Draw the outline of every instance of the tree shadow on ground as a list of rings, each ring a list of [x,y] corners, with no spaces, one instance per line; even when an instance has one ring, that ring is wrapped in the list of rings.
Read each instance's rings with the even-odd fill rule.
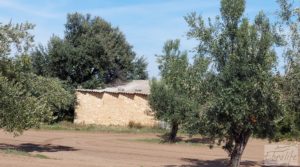
[[[183,140],[183,137],[176,137],[176,138],[174,141],[170,142],[169,139],[169,133],[166,133],[162,135],[157,135],[157,138],[158,136],[161,140],[161,143],[174,143],[179,142]]]
[[[8,144],[0,143],[0,150],[13,149],[21,151],[30,152],[51,152],[68,151],[76,151],[79,150],[72,147],[59,145],[53,145],[49,144],[43,145],[40,144],[24,143],[18,145],[14,145]]]
[[[227,167],[228,165],[228,161],[227,159],[223,159],[207,160],[203,160],[187,158],[183,158],[180,160],[182,160],[188,163],[189,164],[183,165],[165,165],[165,167]],[[254,161],[244,161],[242,162],[241,163],[241,167],[252,167],[258,165],[258,163]]]
[[[211,144],[211,139],[210,138],[206,138],[202,137],[204,138],[192,138],[184,140],[184,142],[189,143],[196,143],[207,144]]]
[[[180,137],[176,137],[175,141],[173,143],[179,142],[190,143],[208,144],[212,143],[210,142],[212,141],[208,138],[203,137],[199,138],[201,137],[197,138],[190,138]],[[157,137],[161,138],[161,142],[164,143],[169,142],[168,138],[169,136],[169,134],[168,133],[161,135],[157,135]]]

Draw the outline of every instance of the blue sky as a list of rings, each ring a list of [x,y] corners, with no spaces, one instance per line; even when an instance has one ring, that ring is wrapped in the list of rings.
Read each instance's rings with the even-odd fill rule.
[[[0,0],[0,22],[6,23],[11,20],[16,23],[28,21],[36,25],[34,32],[36,44],[41,43],[46,44],[52,34],[63,36],[67,13],[78,12],[85,14],[89,13],[95,16],[100,16],[109,22],[114,26],[118,26],[125,35],[128,41],[132,46],[137,55],[146,57],[149,64],[148,71],[151,77],[159,75],[155,54],[160,54],[165,41],[169,39],[181,39],[182,49],[190,50],[196,46],[196,42],[192,40],[188,40],[185,35],[188,30],[188,27],[183,18],[186,15],[191,12],[196,12],[206,17],[215,17],[219,12],[220,4],[220,0]],[[275,0],[247,0],[246,16],[253,18],[258,11],[263,10],[270,16],[273,16],[278,7]],[[281,64],[284,61],[280,60]]]

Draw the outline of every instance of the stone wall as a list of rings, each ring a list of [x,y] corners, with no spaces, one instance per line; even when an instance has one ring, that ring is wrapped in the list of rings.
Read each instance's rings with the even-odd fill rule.
[[[153,116],[147,101],[147,95],[137,94],[110,93],[85,92],[77,91],[76,94],[77,100],[77,104],[75,110],[75,123],[91,124],[112,125],[118,125],[127,126],[130,120],[136,123],[140,123],[145,126],[154,126],[157,122]]]

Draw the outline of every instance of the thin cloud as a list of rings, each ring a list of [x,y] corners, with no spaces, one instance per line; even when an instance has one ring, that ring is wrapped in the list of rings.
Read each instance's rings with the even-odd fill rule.
[[[31,6],[26,5],[15,2],[17,1],[5,0],[0,0],[0,7],[4,8],[8,8],[15,11],[20,12],[21,12],[32,15],[45,18],[58,18],[62,16],[59,14],[54,14],[53,12],[49,12],[43,8],[38,8],[38,9]]]
[[[217,6],[220,3],[216,0],[212,0],[210,1],[202,1],[202,3],[199,3],[199,1],[188,1],[190,2],[184,1],[161,1],[161,3],[155,2],[157,3],[146,3],[130,5],[120,6],[115,6],[104,8],[98,8],[87,10],[83,10],[82,12],[94,14],[93,15],[99,15],[110,17],[126,14],[127,15],[149,15],[147,14],[153,15],[176,12],[184,11],[189,10],[192,8],[199,7],[204,8],[208,8]]]

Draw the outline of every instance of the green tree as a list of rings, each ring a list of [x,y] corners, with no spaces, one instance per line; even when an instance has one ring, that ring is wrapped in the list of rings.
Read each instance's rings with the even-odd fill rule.
[[[47,48],[46,48],[42,45],[40,45],[34,49],[35,50],[31,52],[32,69],[34,73],[38,75],[47,77],[51,76],[50,68],[49,67],[48,52]]]
[[[10,71],[12,67],[11,64],[11,59],[8,57],[13,55],[11,54],[16,54],[20,55],[25,54],[29,51],[27,50],[32,46],[33,40],[33,36],[28,32],[34,28],[34,25],[33,25],[29,23],[19,24],[15,24],[15,25],[11,23],[7,24],[0,23],[0,42],[1,40],[0,47],[0,72],[1,74],[6,76],[10,75]],[[13,51],[12,48],[16,48]]]
[[[149,98],[149,103],[155,113],[156,118],[163,121],[167,122],[171,127],[171,131],[168,136],[168,141],[175,142],[177,132],[180,125],[181,125],[190,129],[193,129],[188,122],[193,122],[194,118],[198,117],[197,107],[202,101],[200,93],[202,89],[200,87],[204,74],[207,70],[208,61],[206,61],[202,58],[195,59],[194,63],[193,65],[189,64],[187,52],[181,52],[179,48],[180,46],[180,40],[171,40],[166,42],[163,51],[163,55],[158,56],[159,67],[161,74],[161,81],[153,81],[151,85],[151,92]]]
[[[47,77],[39,76],[33,73],[33,65],[31,59],[33,57],[27,55],[23,55],[17,56],[10,58],[10,78],[9,79],[19,84],[23,90],[28,93],[26,95],[38,98],[41,103],[42,101],[52,114],[53,118],[49,122],[57,121],[61,120],[72,115],[73,114],[68,112],[70,112],[75,102],[75,95],[73,89],[70,89],[68,85],[56,78]]]
[[[170,125],[171,131],[168,135],[168,141],[173,142],[176,140],[176,137],[179,126],[182,122],[185,117],[185,112],[188,112],[189,109],[187,101],[187,97],[182,93],[183,91],[182,86],[184,86],[184,80],[186,76],[186,72],[188,68],[187,52],[182,53],[179,49],[180,45],[180,41],[176,40],[174,41],[170,40],[165,43],[163,50],[163,55],[158,55],[158,60],[161,77],[161,81],[159,82],[153,81],[151,85],[151,92],[149,98],[149,103],[151,107],[154,111],[157,119],[164,121]]]
[[[286,107],[285,117],[279,124],[280,133],[285,137],[298,137],[299,139],[300,133],[300,56],[299,52],[300,48],[300,35],[299,31],[300,15],[300,9],[293,4],[292,1],[286,0],[278,0],[280,7],[279,15],[281,19],[279,23],[281,25],[280,29],[280,33],[284,39],[285,43],[284,50],[284,54],[283,54],[287,61],[286,70],[284,75],[281,80],[282,89],[284,100]],[[286,31],[281,31],[283,29]]]
[[[196,38],[199,42],[197,49],[199,54],[210,58],[214,61],[212,67],[215,74],[214,91],[206,113],[207,125],[206,133],[213,141],[218,140],[219,144],[224,143],[223,148],[227,151],[230,158],[230,166],[235,167],[240,165],[241,157],[251,135],[264,138],[266,137],[272,139],[275,135],[276,121],[282,114],[282,109],[280,99],[280,94],[278,90],[278,86],[274,80],[274,68],[276,64],[276,54],[274,50],[274,45],[279,43],[278,39],[273,27],[263,12],[260,12],[256,17],[252,25],[248,18],[243,17],[245,6],[245,0],[221,0],[221,16],[216,16],[214,23],[210,18],[207,24],[200,15],[199,17],[194,13],[187,16],[186,20],[190,26],[189,37]]]
[[[38,98],[41,103],[45,105],[50,112],[52,117],[52,119],[47,121],[50,123],[64,119],[69,116],[68,114],[70,107],[72,107],[75,102],[75,96],[74,92],[68,90],[63,82],[56,78],[48,78],[40,76],[38,76],[32,73],[26,73],[22,75],[21,74],[19,83],[20,82],[22,83],[22,87],[30,96]]]
[[[138,80],[138,79],[142,79],[143,80],[148,79],[148,74],[146,70],[147,68],[148,63],[147,63],[145,58],[143,57],[138,57],[140,58],[136,58],[133,65],[134,66],[133,71],[130,76],[129,79]]]
[[[9,80],[5,77],[0,74],[0,90],[1,94],[0,99],[0,128],[5,130],[9,132],[13,132],[16,134],[18,134],[24,130],[34,127],[38,126],[41,122],[48,121],[51,117],[51,113],[48,107],[41,100],[37,98],[32,96],[28,96],[26,91],[25,91],[20,83],[15,83]]]
[[[0,25],[1,48],[0,59],[0,90],[1,94],[0,101],[0,127],[7,131],[17,134],[29,128],[37,126],[42,122],[51,121],[53,120],[53,116],[59,115],[60,111],[65,109],[74,103],[74,96],[68,92],[60,81],[56,79],[37,76],[32,73],[32,67],[31,58],[28,54],[28,50],[32,47],[33,37],[30,32],[34,26],[28,23],[14,25],[10,23],[6,25]],[[16,50],[11,50],[12,46],[15,46]]]
[[[42,121],[48,120],[51,116],[51,112],[43,103],[40,99],[29,95],[27,91],[23,89],[22,83],[16,81],[17,76],[15,73],[17,67],[20,67],[14,65],[12,58],[8,57],[15,53],[12,52],[12,46],[16,47],[15,54],[24,55],[32,45],[33,40],[33,36],[29,32],[34,26],[28,23],[14,25],[11,23],[8,24],[0,24],[0,91],[1,95],[0,100],[0,128],[10,132],[14,132],[17,134],[25,129],[27,129],[38,125]]]
[[[12,23],[6,24],[0,23],[0,42],[1,40],[0,47],[0,57],[3,58],[11,54],[11,51],[12,45],[16,48],[15,52],[22,53],[27,52],[28,50],[32,45],[33,40],[33,36],[28,32],[34,28],[34,25],[29,23],[19,24],[17,24],[13,25]]]
[[[100,87],[104,84],[112,83],[118,80],[124,81],[132,78],[137,79],[143,79],[147,77],[146,68],[146,64],[143,59],[136,59],[136,55],[131,46],[126,40],[124,35],[118,28],[112,27],[111,24],[99,17],[92,18],[89,14],[85,16],[78,13],[71,14],[68,14],[65,26],[65,35],[63,39],[56,36],[52,37],[49,42],[46,55],[43,49],[38,49],[33,53],[34,57],[33,62],[35,71],[49,71],[51,77],[57,77],[68,82],[75,87],[80,86],[86,88],[95,88]],[[136,64],[140,62],[143,64]]]
[[[184,121],[181,119],[185,118],[185,112],[189,112],[189,108],[187,105],[190,103],[187,98],[178,95],[178,92],[165,84],[163,81],[159,81],[153,80],[151,83],[151,92],[149,96],[149,103],[155,114],[155,116],[158,120],[163,121],[169,124],[170,126],[170,133],[166,134],[166,140],[170,142],[175,142],[179,126]]]

